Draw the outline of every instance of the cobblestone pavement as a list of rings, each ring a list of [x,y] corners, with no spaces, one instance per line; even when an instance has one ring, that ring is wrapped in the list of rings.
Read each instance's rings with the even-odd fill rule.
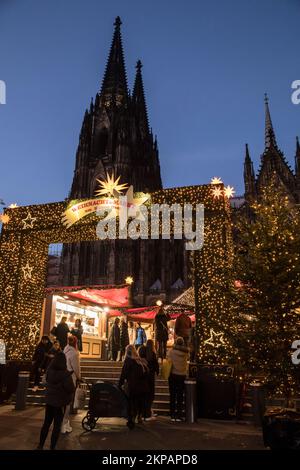
[[[81,412],[72,417],[73,432],[69,434],[60,436],[57,448],[67,450],[186,450],[190,449],[205,450],[257,450],[264,449],[261,430],[251,424],[208,420],[201,420],[197,423],[190,425],[183,423],[172,423],[168,417],[160,417],[156,420],[137,426],[133,431],[129,431],[124,419],[110,418],[99,420],[97,426],[93,432],[84,432],[81,426],[81,421],[85,413]],[[0,450],[30,450],[36,448],[43,419],[44,411],[43,407],[29,407],[23,411],[15,411],[12,405],[0,406]]]

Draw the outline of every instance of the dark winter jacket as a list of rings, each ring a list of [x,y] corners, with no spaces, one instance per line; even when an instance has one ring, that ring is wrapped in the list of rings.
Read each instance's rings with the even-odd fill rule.
[[[46,345],[41,342],[37,345],[32,359],[33,362],[35,367],[43,369],[46,367],[47,363],[47,354],[50,350],[52,347],[52,343],[49,339],[49,341]]]
[[[55,329],[55,335],[60,344],[62,351],[67,344],[67,341],[69,330],[68,324],[60,322]]]
[[[125,350],[125,349],[129,343],[128,325],[127,322],[121,322],[120,335],[120,346],[121,350]]]
[[[136,336],[135,345],[139,346],[145,344],[147,340],[146,334],[145,331],[142,327],[138,327],[136,331]]]
[[[170,319],[169,315],[162,312],[158,312],[155,318],[155,337],[156,341],[163,342],[169,341],[168,340],[168,327],[167,323]]]
[[[72,378],[72,373],[66,370],[58,370],[54,369],[50,366],[46,375],[46,404],[50,405],[54,407],[63,407],[71,403],[75,387]]]
[[[116,324],[114,324],[110,332],[109,341],[109,350],[111,351],[115,351],[115,352],[120,350],[120,329],[118,325]]]
[[[134,359],[127,357],[124,362],[119,382],[120,388],[124,383],[126,379],[128,387],[129,396],[138,396],[145,395],[149,393],[149,369],[144,359],[144,367],[140,364]]]
[[[82,351],[82,341],[83,329],[81,325],[78,329],[78,327],[75,328],[75,327],[71,330],[71,334],[75,336],[77,339],[77,343],[78,349],[81,353]]]
[[[155,353],[153,352],[150,360],[148,357],[147,361],[150,373],[150,375],[154,376],[156,373],[158,376],[159,372],[159,365],[157,357]]]

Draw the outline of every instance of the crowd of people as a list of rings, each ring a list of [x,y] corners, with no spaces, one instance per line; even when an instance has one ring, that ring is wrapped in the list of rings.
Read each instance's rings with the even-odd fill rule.
[[[170,370],[168,379],[170,395],[170,415],[172,421],[182,422],[182,417],[184,397],[184,383],[188,370],[188,364],[192,335],[192,326],[189,317],[183,313],[176,319],[175,332],[176,338],[172,347],[167,354],[167,343],[169,335],[168,325],[169,317],[161,307],[155,319],[155,333],[156,343],[151,339],[147,339],[145,331],[140,323],[127,322],[126,318],[116,318],[110,332],[108,343],[111,360],[124,360],[119,381],[119,386],[128,397],[128,417],[127,426],[132,430],[136,423],[153,420],[157,417],[153,411],[153,404],[155,396],[155,379],[160,374],[159,359],[163,360],[167,358],[170,364]],[[46,387],[46,404],[44,421],[40,435],[39,449],[43,449],[52,422],[53,428],[51,438],[51,450],[55,448],[60,433],[69,433],[73,431],[70,422],[70,414],[76,386],[81,379],[80,364],[80,351],[82,351],[82,336],[83,332],[80,320],[76,320],[74,328],[70,330],[66,322],[67,318],[63,316],[60,323],[51,330],[51,335],[56,339],[52,342],[48,336],[43,336],[36,348],[33,358],[34,391],[38,388],[42,378],[42,382]]]
[[[42,385],[45,385],[46,390],[45,399],[46,404],[44,422],[41,431],[38,449],[43,449],[51,424],[53,424],[50,449],[55,449],[60,433],[68,433],[72,432],[72,428],[70,424],[70,418],[71,408],[77,383],[81,380],[80,363],[80,355],[79,350],[82,333],[80,322],[74,325],[76,329],[69,331],[65,316],[61,321],[50,333],[56,338],[52,343],[49,337],[44,335],[35,350],[32,362],[33,368],[34,386],[33,391],[37,391],[43,375]]]

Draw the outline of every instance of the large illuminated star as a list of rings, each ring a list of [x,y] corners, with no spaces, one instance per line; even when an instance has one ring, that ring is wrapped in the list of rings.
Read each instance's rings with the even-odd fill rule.
[[[0,217],[0,222],[2,222],[4,224],[8,224],[10,220],[10,217],[6,214],[1,214]]]
[[[225,343],[222,332],[220,333],[216,333],[211,327],[210,332],[210,336],[206,341],[205,339],[204,344],[207,344],[213,347],[218,348],[222,345],[226,344]]]
[[[32,217],[30,213],[29,212],[26,218],[22,220],[23,225],[23,229],[32,228],[33,228],[33,225],[36,220],[36,217]]]
[[[228,185],[224,190],[224,193],[227,198],[229,198],[233,197],[233,196],[235,192],[234,188]]]
[[[106,178],[108,179],[104,180],[102,180],[96,179],[100,186],[100,189],[96,190],[95,195],[98,196],[107,195],[116,196],[122,192],[124,190],[128,188],[128,184],[119,184],[119,183],[121,176],[114,180],[114,176],[113,172],[110,176],[107,172]]]
[[[222,184],[222,182],[221,178],[217,177],[213,177],[211,180],[211,183],[210,184],[214,185],[218,184]]]
[[[212,191],[214,197],[217,198],[221,197],[223,194],[223,192],[221,188],[219,187],[215,187]]]

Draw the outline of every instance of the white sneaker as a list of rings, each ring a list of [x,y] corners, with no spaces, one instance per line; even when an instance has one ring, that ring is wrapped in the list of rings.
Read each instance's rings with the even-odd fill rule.
[[[71,428],[70,423],[69,420],[66,424],[66,431],[69,433],[73,432],[72,431],[72,426]]]
[[[67,430],[66,429],[66,425],[62,425],[61,430],[61,434],[66,434]]]
[[[71,427],[69,422],[65,423],[67,424],[62,425],[61,432],[62,434],[71,433],[72,431],[72,427]]]

